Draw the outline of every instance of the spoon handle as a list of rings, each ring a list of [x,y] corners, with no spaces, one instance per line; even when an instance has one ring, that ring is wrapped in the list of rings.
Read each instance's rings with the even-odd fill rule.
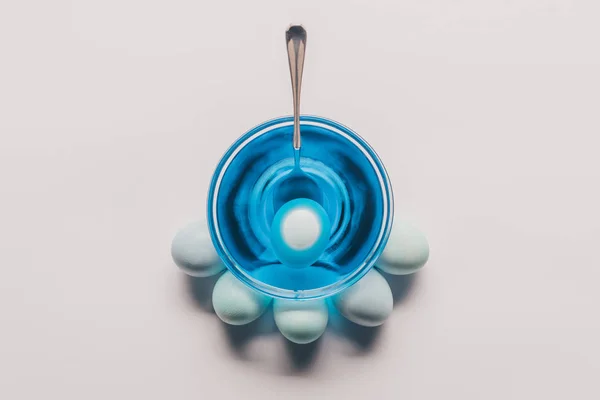
[[[291,25],[286,32],[286,43],[292,84],[293,100],[294,129],[293,134],[293,145],[295,149],[300,149],[301,145],[300,126],[300,101],[301,87],[306,45],[307,34],[305,29],[300,25]]]

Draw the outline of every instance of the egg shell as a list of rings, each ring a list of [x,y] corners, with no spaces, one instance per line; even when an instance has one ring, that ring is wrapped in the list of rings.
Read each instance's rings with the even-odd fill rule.
[[[425,236],[420,230],[409,224],[404,222],[394,223],[388,242],[377,263],[377,267],[387,273],[395,275],[405,275],[414,273],[424,266],[429,257],[429,245]]]
[[[370,327],[381,325],[386,320],[393,310],[393,296],[389,285],[383,276],[377,271],[372,269],[359,281],[333,298],[333,303],[342,315],[351,321],[360,325]]]
[[[216,252],[212,243],[206,222],[200,221],[196,221],[187,225],[176,234],[171,245],[171,254],[174,261],[179,268],[184,272],[189,275],[197,277],[206,277],[214,275],[222,271],[225,267]]]
[[[245,285],[229,272],[225,272],[219,279],[214,287],[212,297],[213,307],[218,317],[224,322],[231,325],[242,325],[247,324],[255,320],[263,314],[272,299]]]
[[[331,225],[327,214],[321,205],[310,199],[300,198],[288,202],[279,209],[273,219],[271,229],[271,244],[274,252],[280,262],[289,266],[301,268],[308,266],[318,260],[327,246],[331,229]]]
[[[294,343],[301,344],[305,344],[313,342],[319,338],[325,331],[328,320],[328,311],[325,301],[321,299],[317,300],[310,300],[304,301],[294,300],[274,299],[274,316],[276,324],[283,336]]]

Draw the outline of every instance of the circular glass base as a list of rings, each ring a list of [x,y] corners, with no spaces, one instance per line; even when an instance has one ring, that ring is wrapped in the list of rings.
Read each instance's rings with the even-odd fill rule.
[[[346,127],[325,118],[302,116],[301,121],[302,147],[299,153],[292,145],[293,123],[291,116],[266,122],[250,130],[234,143],[224,156],[217,167],[210,186],[208,204],[208,221],[212,239],[219,255],[230,271],[244,283],[273,297],[304,299],[330,296],[353,284],[371,268],[385,246],[392,225],[393,205],[391,185],[384,168],[376,154],[363,139]],[[326,215],[328,234],[317,254],[311,254],[310,262],[295,263],[280,251],[273,229],[277,214],[286,204],[297,199],[303,199],[315,203]]]

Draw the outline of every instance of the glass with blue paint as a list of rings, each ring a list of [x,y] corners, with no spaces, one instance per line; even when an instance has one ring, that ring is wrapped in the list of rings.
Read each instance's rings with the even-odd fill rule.
[[[293,121],[291,117],[280,118],[263,123],[247,132],[233,144],[218,164],[210,186],[208,204],[208,220],[213,242],[222,260],[231,272],[244,283],[270,296],[284,298],[306,299],[330,296],[353,284],[368,272],[383,250],[388,238],[393,216],[393,202],[391,185],[384,167],[376,154],[362,138],[345,126],[322,117],[302,116],[301,120],[302,144],[300,150],[292,147]],[[308,178],[290,180],[298,169]]]

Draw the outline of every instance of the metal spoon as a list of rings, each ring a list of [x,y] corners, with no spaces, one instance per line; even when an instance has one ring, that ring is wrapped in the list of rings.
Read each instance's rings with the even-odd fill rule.
[[[293,145],[296,150],[301,148],[300,119],[300,100],[302,79],[306,45],[307,35],[306,30],[300,25],[291,25],[286,32],[286,42],[292,87],[293,99],[294,130],[293,135]]]
[[[316,182],[301,169],[299,155],[301,144],[300,121],[300,96],[306,44],[307,34],[305,29],[299,25],[291,25],[286,32],[286,42],[292,86],[293,100],[294,129],[293,134],[293,144],[295,155],[295,163],[291,172],[284,177],[277,191],[274,204],[275,211],[287,202],[297,198],[308,198],[321,204],[322,199],[322,195]]]

